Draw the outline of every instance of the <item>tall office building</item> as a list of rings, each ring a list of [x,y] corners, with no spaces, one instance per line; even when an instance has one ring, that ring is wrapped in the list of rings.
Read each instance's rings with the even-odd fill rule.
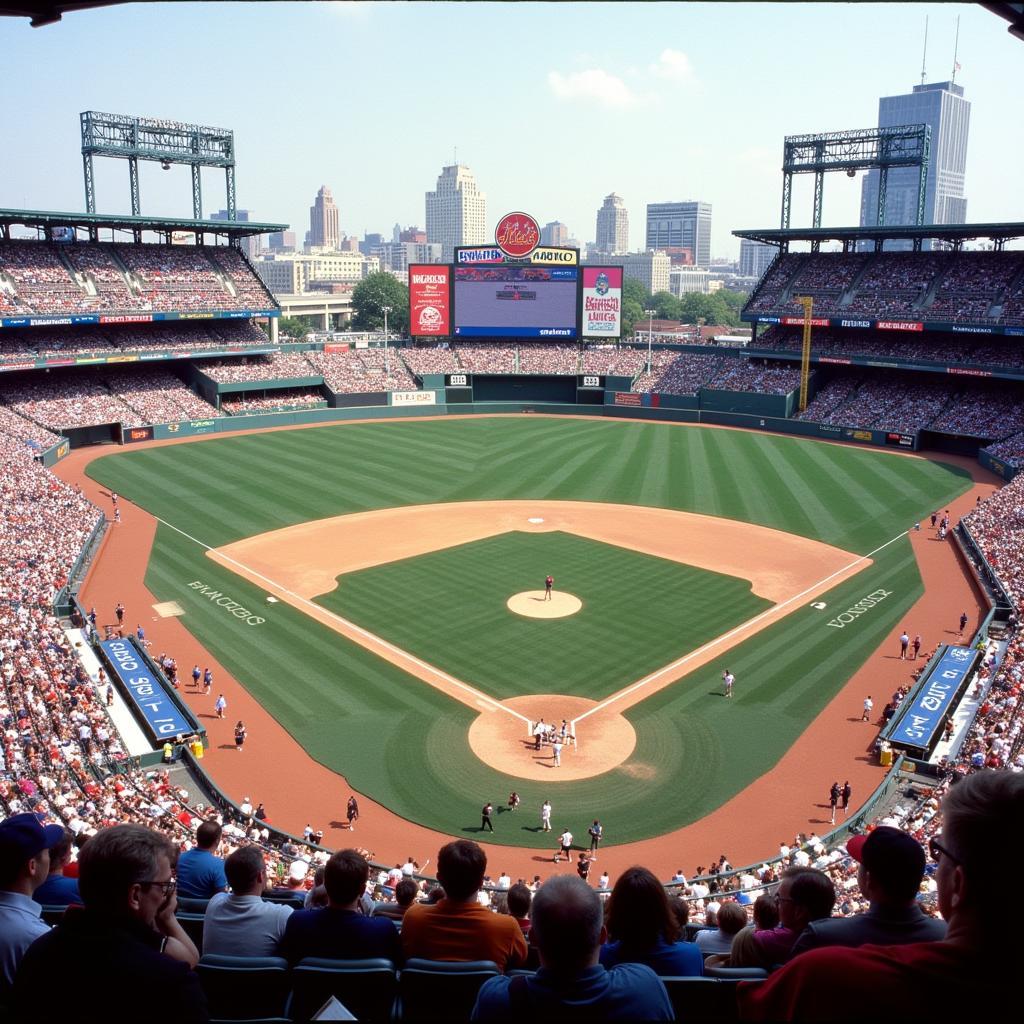
[[[310,229],[308,237],[308,246],[334,251],[340,239],[339,213],[329,188],[322,186],[318,192],[314,204],[310,209]]]
[[[469,168],[462,165],[451,165],[443,168],[437,180],[436,190],[425,194],[426,233],[428,243],[439,243],[442,247],[442,262],[452,261],[454,247],[460,245],[481,245],[488,241],[486,221],[486,195],[480,191]]]
[[[761,278],[778,253],[778,246],[747,239],[742,239],[740,245],[740,252],[738,270],[739,275],[744,277]]]
[[[685,248],[691,251],[696,266],[706,268],[710,267],[712,204],[700,201],[648,204],[646,222],[646,246],[647,250]]]
[[[560,247],[567,246],[569,242],[569,232],[566,225],[557,221],[547,223],[541,230],[540,237],[540,244],[543,246],[551,246]]]
[[[612,254],[629,252],[628,212],[625,208],[622,198],[615,192],[605,197],[602,207],[597,211],[595,248],[597,252]]]
[[[255,259],[265,244],[265,236],[246,236],[240,240],[241,248],[250,259]],[[236,209],[235,221],[244,223],[255,219],[252,211],[244,209]],[[216,221],[229,221],[228,211],[222,209],[210,215],[210,219]]]
[[[914,86],[911,93],[879,98],[879,128],[924,123],[931,126],[930,156],[927,174],[924,219],[924,224],[958,224],[966,222],[965,173],[971,104],[964,97],[964,88],[951,81]],[[885,225],[911,225],[916,223],[918,192],[918,171],[916,167],[890,168],[887,180]],[[878,197],[878,170],[870,170],[862,182],[860,226],[873,226],[876,221]],[[900,249],[912,247],[910,241],[886,243],[886,248]]]

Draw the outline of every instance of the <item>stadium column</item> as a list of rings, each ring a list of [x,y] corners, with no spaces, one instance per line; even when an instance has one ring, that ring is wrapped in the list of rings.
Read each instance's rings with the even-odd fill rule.
[[[277,317],[271,317],[269,320],[270,338],[271,342],[275,344],[278,342],[279,332],[279,322]]]
[[[331,322],[329,308],[325,303],[325,307],[323,317],[323,330],[326,332],[330,332],[331,328]]]

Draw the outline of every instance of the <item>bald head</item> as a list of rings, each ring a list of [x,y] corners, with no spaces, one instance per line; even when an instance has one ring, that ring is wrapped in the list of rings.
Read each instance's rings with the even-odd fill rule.
[[[565,875],[555,877],[545,882],[534,897],[531,915],[532,926],[531,939],[538,946],[541,962],[545,967],[569,971],[579,970],[596,963],[603,936],[603,915],[601,903],[595,891],[579,878]]]

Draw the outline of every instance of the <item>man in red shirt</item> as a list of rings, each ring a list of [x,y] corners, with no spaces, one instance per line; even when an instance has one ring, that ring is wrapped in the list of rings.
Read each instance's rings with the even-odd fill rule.
[[[547,601],[552,599],[552,592],[554,581],[553,576],[547,575],[545,582],[545,600]]]
[[[1018,967],[1024,948],[1024,936],[1013,913],[1008,913],[1006,901],[992,890],[992,879],[1012,877],[1024,838],[1024,775],[1005,771],[981,771],[952,786],[942,803],[943,832],[930,840],[930,851],[937,864],[938,903],[949,928],[945,940],[894,946],[828,947],[803,953],[759,985],[740,984],[738,994],[740,1019],[754,1021],[851,1021],[897,1013],[910,1020],[965,1020],[977,1017],[979,1002],[1005,1012],[1017,1001]]]

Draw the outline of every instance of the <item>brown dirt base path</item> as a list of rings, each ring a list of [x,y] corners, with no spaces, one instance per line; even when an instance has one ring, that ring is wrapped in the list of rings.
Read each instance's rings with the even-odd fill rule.
[[[635,748],[635,732],[623,715],[630,708],[871,564],[871,560],[817,541],[754,524],[674,510],[620,504],[542,500],[508,500],[405,506],[311,521],[255,535],[208,552],[207,556],[307,615],[479,713],[469,732],[469,744],[478,758],[499,771],[520,778],[550,782],[547,748],[541,757],[524,757],[523,739],[533,721],[586,718],[585,730],[576,728],[580,746],[560,762],[559,781],[588,778],[620,766]],[[347,573],[512,531],[535,533],[560,531],[751,581],[753,592],[773,602],[775,606],[600,701],[545,694],[500,701],[373,634],[311,600],[334,589]],[[541,592],[525,597],[524,607],[541,610],[555,607]]]
[[[229,717],[221,722],[212,713],[213,698],[186,691],[183,695],[208,727],[210,747],[203,767],[236,802],[247,796],[265,803],[275,824],[300,834],[307,821],[325,830],[330,848],[356,843],[373,851],[379,860],[393,863],[412,853],[418,860],[436,862],[437,849],[450,837],[408,822],[361,794],[361,818],[350,840],[342,813],[350,789],[344,779],[312,760],[292,737],[219,664],[175,618],[161,618],[152,609],[155,599],[142,582],[156,528],[155,519],[126,500],[120,501],[122,522],[108,531],[80,597],[85,607],[96,605],[100,623],[114,622],[113,607],[121,600],[127,608],[126,623],[143,623],[155,652],[170,651],[182,666],[209,665],[215,674],[215,692],[224,692],[229,702]],[[642,863],[666,879],[680,866],[688,871],[725,851],[733,864],[751,863],[774,854],[781,839],[790,840],[797,831],[826,832],[827,789],[834,778],[851,780],[854,808],[869,795],[885,774],[869,754],[877,728],[859,721],[862,698],[873,693],[878,709],[896,687],[909,680],[911,666],[894,656],[901,623],[797,740],[778,765],[701,821],[653,839],[602,849],[599,866],[614,877],[631,864]],[[966,608],[973,630],[984,616],[985,602],[952,542],[940,542],[928,527],[910,537],[926,591],[903,619],[909,631],[922,633],[926,652],[939,643],[955,640],[958,615]],[[518,876],[570,871],[571,865],[555,867],[540,850],[484,844],[491,867]],[[56,475],[80,487],[93,502],[111,512],[108,492],[83,474],[88,463],[111,449],[78,449],[55,468]],[[1003,483],[972,460],[954,456],[941,457],[971,473],[975,485],[949,506],[954,522]],[[235,752],[231,727],[242,717],[250,730],[245,753]],[[220,434],[142,446],[205,442],[226,435]],[[905,453],[878,451],[880,458],[918,458]],[[678,424],[676,429],[732,429]]]

